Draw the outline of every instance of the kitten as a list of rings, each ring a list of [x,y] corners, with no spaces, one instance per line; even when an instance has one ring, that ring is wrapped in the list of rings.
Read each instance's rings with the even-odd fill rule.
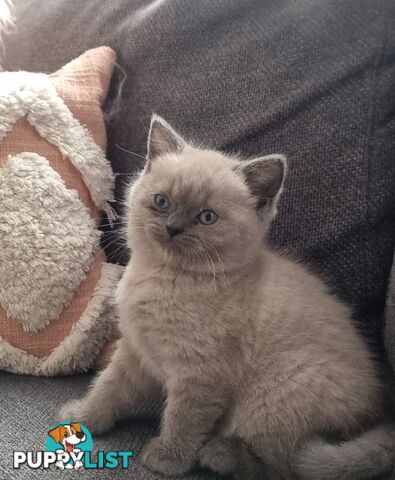
[[[127,239],[133,254],[117,291],[122,337],[110,364],[98,377],[86,397],[65,406],[59,415],[63,419],[79,421],[96,433],[106,431],[118,420],[132,414],[137,404],[164,391],[167,396],[160,435],[150,442],[141,458],[149,469],[170,475],[181,475],[199,462],[221,473],[233,473],[239,479],[292,478],[297,474],[303,479],[360,479],[390,469],[395,441],[394,430],[379,427],[357,437],[361,424],[380,415],[381,386],[364,342],[352,324],[349,309],[331,295],[325,285],[302,266],[273,252],[263,244],[262,238],[275,214],[285,175],[286,163],[282,156],[274,155],[243,162],[215,151],[198,149],[188,144],[160,117],[154,116],[151,125],[145,169],[129,190]],[[340,433],[347,441],[340,443],[330,443],[315,435]]]

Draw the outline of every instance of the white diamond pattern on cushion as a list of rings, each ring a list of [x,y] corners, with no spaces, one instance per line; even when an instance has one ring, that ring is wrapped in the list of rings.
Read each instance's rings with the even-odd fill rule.
[[[9,158],[4,167],[0,169],[0,270],[1,285],[0,292],[0,303],[7,313],[20,322],[27,331],[35,332],[42,329],[52,320],[57,318],[65,306],[69,304],[90,266],[99,242],[99,232],[87,208],[79,198],[78,192],[66,188],[63,180],[46,159],[34,153],[26,152]]]

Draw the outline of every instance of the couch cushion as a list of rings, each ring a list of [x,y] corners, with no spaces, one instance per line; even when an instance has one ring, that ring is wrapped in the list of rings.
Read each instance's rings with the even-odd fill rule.
[[[326,277],[338,295],[354,307],[358,319],[375,342],[381,344],[383,309],[395,238],[395,29],[395,3],[391,0],[370,1],[336,0],[229,0],[225,2],[206,0],[139,1],[120,0],[116,2],[65,0],[17,0],[17,32],[6,41],[6,67],[52,71],[88,47],[107,44],[116,49],[120,63],[127,74],[119,116],[109,122],[109,155],[116,171],[121,173],[118,179],[118,196],[126,174],[142,166],[150,115],[155,110],[183,134],[217,148],[249,155],[283,152],[288,156],[290,168],[278,217],[271,231],[272,244],[293,252]],[[110,249],[110,258],[126,258],[116,241]]]
[[[104,152],[106,148],[106,131],[100,106],[106,97],[115,63],[115,53],[108,46],[89,50],[52,75],[23,72],[0,72],[0,368],[17,373],[48,375],[61,374],[84,370],[91,366],[111,335],[114,315],[112,303],[113,290],[122,272],[122,268],[106,262],[104,253],[98,246],[100,238],[98,215],[102,209],[111,212],[114,186],[114,176]]]

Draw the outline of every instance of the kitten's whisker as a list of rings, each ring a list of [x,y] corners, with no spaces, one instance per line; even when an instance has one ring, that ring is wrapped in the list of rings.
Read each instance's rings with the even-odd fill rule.
[[[206,245],[206,249],[207,248],[215,254],[221,267],[225,285],[226,289],[228,287],[225,269],[223,262],[217,250],[213,247]]]
[[[221,201],[220,204],[224,206],[231,206],[235,208],[241,209],[244,208],[240,205],[230,201]]]
[[[211,283],[214,287],[215,292],[217,292],[216,287],[216,278],[215,265],[211,258],[207,253],[207,252],[202,251],[202,253],[204,256],[204,258],[208,260],[208,262],[209,268],[213,275],[213,278]]]
[[[122,151],[123,151],[130,154],[134,155],[145,160],[146,160],[146,157],[137,153],[127,149],[115,143],[114,145]]]
[[[115,230],[112,230],[102,231],[102,237],[115,237],[120,236],[118,237],[123,237],[126,232],[127,232],[126,228],[122,228],[124,227]]]
[[[125,246],[121,245],[116,249],[108,256],[108,260],[112,261],[124,247]]]
[[[127,225],[123,222],[114,222],[112,223],[101,223],[100,222],[99,227],[110,226],[117,226],[122,225],[120,226],[125,226]]]
[[[120,237],[112,239],[109,243],[108,241],[106,244],[106,240],[102,240],[99,244],[100,247],[101,245],[103,249],[107,249],[111,246],[117,243],[120,243],[123,248],[126,244],[125,240],[122,238],[118,238]]]

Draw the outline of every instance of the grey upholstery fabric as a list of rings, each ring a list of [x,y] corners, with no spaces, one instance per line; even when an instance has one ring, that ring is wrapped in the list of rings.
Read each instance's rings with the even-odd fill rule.
[[[119,176],[119,196],[125,173],[135,171],[143,162],[124,148],[144,156],[149,116],[154,111],[162,115],[184,134],[218,148],[251,156],[281,151],[287,154],[290,167],[278,218],[272,230],[272,243],[301,257],[326,278],[338,295],[354,307],[357,317],[375,343],[381,344],[385,296],[395,240],[395,28],[395,3],[391,0],[221,0],[120,0],[109,2],[101,0],[16,0],[18,32],[6,41],[6,68],[52,71],[88,48],[104,44],[114,47],[127,76],[120,115],[109,123],[109,156]],[[126,258],[115,241],[109,250],[111,259]]]
[[[386,349],[391,364],[395,373],[395,256],[394,258],[394,263],[392,269],[390,282],[388,290],[386,313],[385,343]]]
[[[22,465],[18,471],[12,468],[13,451],[30,451],[45,450],[45,441],[47,433],[55,423],[55,414],[66,400],[80,397],[87,389],[93,375],[82,375],[52,379],[13,375],[0,372],[0,480],[39,479],[59,479],[61,475],[94,480],[116,478],[122,479],[159,480],[165,477],[148,472],[139,462],[139,455],[143,446],[157,431],[158,423],[153,414],[159,411],[160,405],[150,403],[130,421],[123,422],[106,435],[94,437],[94,456],[99,450],[108,451],[133,451],[134,457],[128,469],[104,470],[86,470],[82,472],[60,472],[55,467],[45,471],[40,469],[34,470]],[[201,469],[185,476],[185,480],[219,480],[219,477]]]

